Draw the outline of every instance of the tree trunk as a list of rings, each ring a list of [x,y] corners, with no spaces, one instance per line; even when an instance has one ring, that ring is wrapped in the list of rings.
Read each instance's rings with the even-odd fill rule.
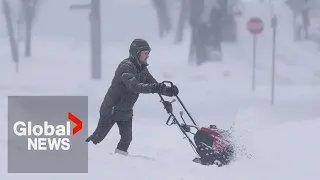
[[[92,0],[91,3],[90,23],[91,25],[91,60],[92,62],[91,67],[92,79],[101,79],[101,24],[100,5],[100,0]]]
[[[36,8],[37,4],[37,0],[22,0],[23,5],[25,13],[25,17],[26,31],[25,51],[25,55],[26,57],[30,57],[31,55],[31,50],[32,32],[33,24],[35,13]]]
[[[8,32],[11,49],[12,58],[13,60],[16,64],[16,71],[18,72],[19,54],[17,43],[15,36],[13,23],[12,20],[11,12],[9,4],[7,0],[4,0],[2,1],[3,5],[3,11],[4,9],[5,18],[7,26],[7,30]]]
[[[188,17],[187,0],[181,0],[181,4],[179,16],[178,25],[177,29],[175,42],[178,43],[182,42],[183,41],[184,31],[185,23]]]

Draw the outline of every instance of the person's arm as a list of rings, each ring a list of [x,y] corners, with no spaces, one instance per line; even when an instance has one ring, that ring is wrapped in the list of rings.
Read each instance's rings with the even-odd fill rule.
[[[129,90],[130,90],[137,93],[154,93],[156,89],[156,85],[158,84],[153,83],[149,83],[147,84],[138,82],[133,73],[133,67],[127,64],[123,64],[119,66],[119,71],[121,78],[121,80]]]

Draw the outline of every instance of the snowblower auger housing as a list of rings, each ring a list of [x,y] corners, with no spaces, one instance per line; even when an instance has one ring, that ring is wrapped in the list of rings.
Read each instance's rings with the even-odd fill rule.
[[[187,114],[192,123],[191,125],[186,123],[185,119],[183,117],[183,111],[180,111],[180,116],[181,120],[178,120],[175,114],[174,116],[172,103],[176,101],[174,98],[172,101],[166,101],[160,93],[159,95],[162,103],[169,116],[166,122],[166,125],[170,126],[174,124],[178,126],[181,131],[185,136],[188,140],[192,147],[195,152],[199,157],[192,160],[203,165],[214,165],[221,166],[229,164],[231,162],[234,152],[233,146],[230,139],[230,134],[227,130],[218,129],[215,125],[211,125],[208,127],[199,127],[192,117],[179,97],[175,95],[175,97],[183,108]],[[164,81],[161,83],[167,83],[173,86],[173,83],[169,81]],[[189,133],[195,136],[192,140],[188,134]],[[194,134],[191,130],[193,127],[196,131]]]

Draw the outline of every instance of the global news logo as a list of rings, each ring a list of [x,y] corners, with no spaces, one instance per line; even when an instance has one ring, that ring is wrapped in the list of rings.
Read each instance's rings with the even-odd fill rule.
[[[27,148],[30,152],[30,150],[42,151],[49,150],[69,150],[71,147],[71,142],[70,137],[76,135],[82,128],[82,121],[74,115],[68,111],[68,119],[65,124],[52,125],[48,121],[44,121],[42,125],[38,124],[33,125],[32,121],[27,121],[27,124],[23,121],[18,121],[14,123],[13,127],[13,131],[15,135],[23,137],[27,137]],[[77,125],[71,129],[71,121]],[[72,134],[71,132],[72,129]]]

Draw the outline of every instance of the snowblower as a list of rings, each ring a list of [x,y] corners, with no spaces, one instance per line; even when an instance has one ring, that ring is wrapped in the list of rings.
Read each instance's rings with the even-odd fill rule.
[[[234,156],[235,150],[232,139],[231,132],[228,130],[219,129],[216,125],[211,125],[208,127],[199,127],[192,117],[179,97],[175,96],[193,124],[187,124],[183,116],[183,111],[180,111],[181,120],[178,120],[173,111],[172,103],[176,101],[174,98],[172,101],[167,101],[159,94],[162,103],[169,116],[165,124],[169,126],[173,125],[177,125],[181,131],[185,136],[188,140],[192,147],[198,157],[194,158],[193,162],[199,163],[203,165],[216,165],[219,167],[227,165],[232,161]],[[167,83],[173,86],[173,83],[169,81],[164,81],[161,83]],[[193,139],[188,135],[190,134],[194,135]],[[193,128],[195,132],[192,132]]]

